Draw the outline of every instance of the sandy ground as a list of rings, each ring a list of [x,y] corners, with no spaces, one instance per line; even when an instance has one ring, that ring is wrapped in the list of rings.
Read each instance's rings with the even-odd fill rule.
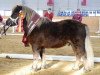
[[[47,61],[47,68],[45,69],[39,70],[35,72],[32,70],[30,64],[32,65],[32,60],[26,60],[18,59],[20,60],[16,59],[4,59],[0,58],[0,75],[100,75],[100,63],[95,63],[95,66],[93,70],[89,72],[85,73],[83,73],[81,69],[78,71],[76,71],[72,70],[73,62],[58,61]]]
[[[28,60],[16,59],[8,59],[0,58],[0,75],[100,75],[100,63],[95,63],[95,66],[93,70],[87,73],[83,74],[80,69],[80,71],[74,71],[72,70],[72,66],[74,62],[58,61],[48,61],[47,64],[47,69],[43,69],[36,72],[31,71],[33,70],[29,71],[27,71],[31,69],[28,69],[29,68],[32,68],[29,66],[32,65],[32,60]],[[25,48],[22,43],[21,40],[22,36],[3,36],[2,40],[1,38],[0,41],[0,53],[22,53],[26,54],[24,53],[32,54],[32,52],[31,47]],[[60,49],[46,49],[46,54],[53,55],[74,55],[74,54],[71,47],[69,46],[65,46],[67,47],[64,47]],[[96,56],[100,57],[100,38],[91,38],[91,41],[93,48],[95,56]],[[20,71],[24,68],[25,70],[25,71]],[[27,67],[28,65],[28,68],[27,68]],[[28,72],[30,73],[27,73]]]

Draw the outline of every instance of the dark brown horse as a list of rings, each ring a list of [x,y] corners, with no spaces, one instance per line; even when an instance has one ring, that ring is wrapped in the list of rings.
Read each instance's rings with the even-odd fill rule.
[[[35,11],[25,6],[20,6],[16,5],[18,6],[14,7],[10,18],[11,18],[15,19],[19,17],[19,12],[22,11],[25,13],[25,17],[23,23],[23,27],[26,34],[28,34],[28,36],[27,37],[29,41],[29,42],[32,47],[34,58],[33,68],[36,70],[37,68],[37,64],[39,59],[38,58],[40,55],[42,62],[41,68],[44,68],[45,66],[45,61],[46,63],[45,56],[45,48],[59,48],[66,45],[66,44],[70,44],[72,47],[76,57],[76,62],[73,68],[74,69],[79,69],[79,64],[82,58],[83,60],[84,70],[86,71],[91,69],[94,65],[93,55],[93,51],[90,43],[89,35],[89,31],[87,25],[70,19],[66,20],[64,20],[57,22],[52,22],[47,19],[48,18],[43,18],[41,19],[41,23],[36,25],[37,24],[33,24],[34,28],[31,30],[30,34],[27,33],[29,33],[30,28],[27,27],[30,25],[31,17],[34,14],[38,14]],[[14,22],[10,19],[8,19],[7,22],[10,23],[10,22],[12,23]]]

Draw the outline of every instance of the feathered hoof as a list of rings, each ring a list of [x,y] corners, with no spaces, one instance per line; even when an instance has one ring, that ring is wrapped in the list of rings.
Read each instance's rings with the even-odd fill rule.
[[[38,71],[37,67],[32,66],[31,69],[31,70],[35,72]]]
[[[84,72],[88,72],[92,70],[94,67],[94,65],[88,65],[83,67]]]
[[[85,73],[90,72],[92,70],[89,68],[85,68],[84,66],[83,71]]]
[[[79,67],[74,67],[76,66],[72,67],[72,70],[76,70],[74,71],[79,70]]]
[[[46,69],[47,68],[46,64],[45,66],[41,66],[41,69]]]

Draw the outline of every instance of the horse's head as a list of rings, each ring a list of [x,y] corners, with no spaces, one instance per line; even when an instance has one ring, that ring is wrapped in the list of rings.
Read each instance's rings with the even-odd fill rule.
[[[33,10],[29,8],[26,6],[25,6],[18,5],[14,7],[12,11],[12,13],[10,17],[11,18],[8,18],[7,22],[6,20],[6,25],[10,25],[9,24],[12,26],[16,25],[17,24],[18,26],[17,22],[18,24],[18,19],[23,17],[23,19],[27,21],[29,23],[32,16],[32,14],[34,14],[36,13],[34,10],[34,13],[33,12]]]
[[[19,15],[22,10],[22,6],[17,5],[17,6],[14,7],[12,11],[12,13],[10,17],[10,18],[7,19],[6,24],[6,25],[10,25],[13,26],[18,25],[18,23]]]

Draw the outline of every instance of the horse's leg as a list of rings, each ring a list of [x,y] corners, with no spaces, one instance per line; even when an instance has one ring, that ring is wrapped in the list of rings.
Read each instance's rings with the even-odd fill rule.
[[[37,48],[36,47],[32,47],[33,53],[33,62],[32,69],[35,71],[37,71],[37,66],[39,59],[39,52]],[[33,50],[33,48],[34,48],[34,49]]]
[[[5,36],[6,34],[6,30],[7,32],[5,25],[3,29],[4,31]]]
[[[4,30],[3,34],[7,35],[6,34],[7,30],[9,29],[10,25],[9,26],[5,27],[7,26],[4,26]]]
[[[82,57],[83,61],[84,69],[85,72],[90,70],[90,65],[88,61],[86,56],[84,56]]]
[[[71,43],[71,45],[76,56],[76,61],[72,69],[77,70],[79,70],[79,66],[81,58],[80,57],[77,52],[77,49],[73,43]]]
[[[80,66],[81,59],[85,54],[85,49],[84,51],[85,47],[84,49],[84,43],[81,42],[83,41],[80,41],[76,43],[71,43],[73,49],[76,56],[76,61],[73,68],[75,70],[79,70],[79,66]]]
[[[2,27],[0,30],[0,39],[2,35]]]
[[[0,38],[4,33],[6,36],[6,31],[7,31],[9,27],[6,28],[6,25],[4,25],[1,30],[0,33]]]
[[[0,31],[0,38],[1,38],[4,32],[3,29],[4,31],[4,26],[3,26]]]
[[[32,69],[33,67],[34,71],[37,71],[37,66],[39,59],[39,53],[38,52],[34,52],[33,55],[33,60],[34,58],[33,63]]]
[[[78,56],[80,55],[76,55],[76,61],[73,67],[73,70],[79,70],[80,63],[81,59],[82,58]]]
[[[41,67],[42,69],[46,68],[46,59],[45,52],[45,48],[42,47],[40,50],[40,55],[42,63],[41,62]]]
[[[91,64],[91,62],[87,59],[87,57],[85,56],[82,57],[83,60],[84,70],[85,72],[90,71],[94,67],[93,64]],[[92,65],[92,66],[91,66]]]

